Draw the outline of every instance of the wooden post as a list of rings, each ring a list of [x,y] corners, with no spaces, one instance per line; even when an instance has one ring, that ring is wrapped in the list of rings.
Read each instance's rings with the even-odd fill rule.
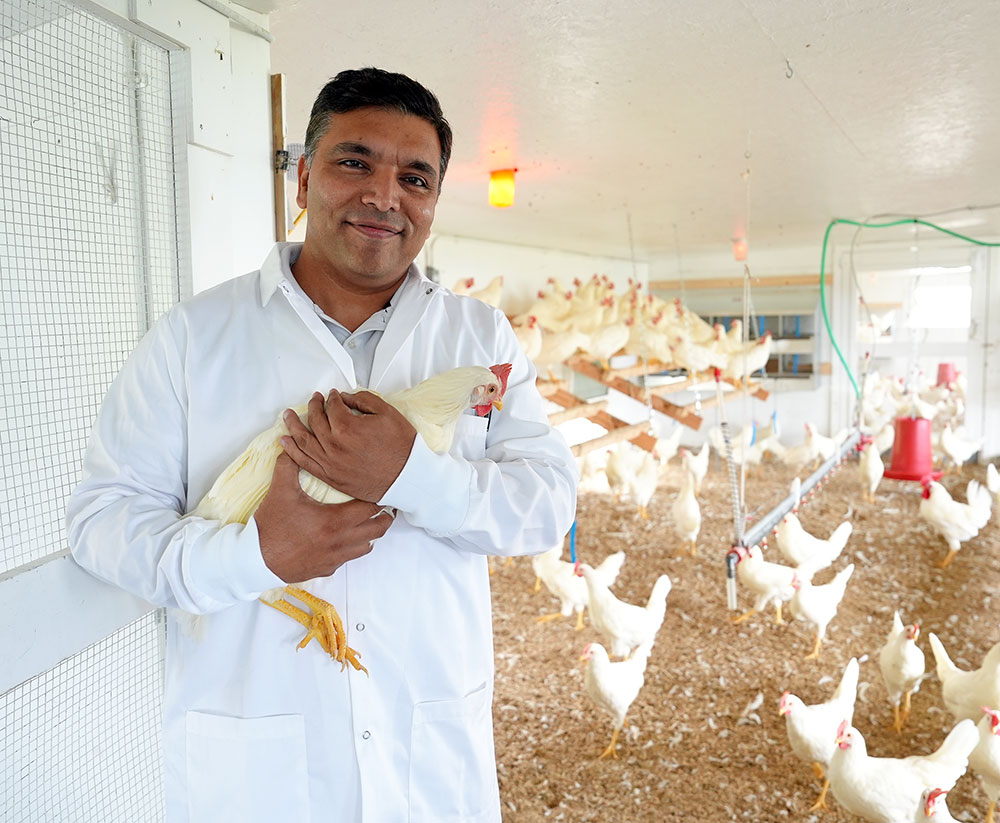
[[[289,229],[287,214],[286,185],[286,172],[288,164],[288,155],[286,145],[284,74],[271,74],[271,113],[274,178],[274,212],[275,240],[279,242],[287,241]]]

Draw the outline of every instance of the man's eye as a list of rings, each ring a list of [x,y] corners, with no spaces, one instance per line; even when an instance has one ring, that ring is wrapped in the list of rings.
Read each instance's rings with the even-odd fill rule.
[[[350,168],[355,169],[361,169],[365,168],[364,163],[356,159],[348,158],[340,161],[340,165]]]
[[[428,188],[428,184],[424,179],[417,176],[408,176],[403,178],[403,181],[411,185],[414,185],[423,188]]]

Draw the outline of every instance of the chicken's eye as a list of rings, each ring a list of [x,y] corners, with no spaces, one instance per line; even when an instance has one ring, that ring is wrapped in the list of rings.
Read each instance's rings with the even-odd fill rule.
[[[493,393],[495,393],[496,389],[496,387],[495,386],[491,386],[488,388],[488,392],[492,394]]]

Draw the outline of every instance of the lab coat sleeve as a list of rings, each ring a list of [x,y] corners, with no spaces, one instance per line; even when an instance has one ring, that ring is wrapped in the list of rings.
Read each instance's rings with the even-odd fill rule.
[[[536,370],[521,349],[504,315],[496,312],[496,361],[513,363],[502,410],[492,412],[486,437],[485,459],[467,460],[453,453],[435,454],[418,435],[405,466],[379,503],[396,507],[407,521],[461,549],[491,555],[537,554],[561,542],[575,518],[578,467],[562,435],[548,425],[544,404],[535,386]]]
[[[183,320],[173,311],[162,318],[137,346],[110,388],[98,416],[84,460],[82,480],[69,499],[66,522],[71,551],[78,564],[101,579],[118,586],[158,606],[174,607],[198,615],[256,598],[263,590],[284,584],[263,562],[255,522],[220,527],[218,522],[183,516],[187,506],[187,406]]]

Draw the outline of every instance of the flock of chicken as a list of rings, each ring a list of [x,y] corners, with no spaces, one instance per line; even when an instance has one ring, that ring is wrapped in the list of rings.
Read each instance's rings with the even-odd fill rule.
[[[719,368],[722,376],[737,380],[764,368],[770,356],[772,345],[770,332],[750,342],[743,342],[741,321],[733,320],[727,333],[720,324],[711,325],[685,307],[679,298],[671,304],[648,292],[643,294],[639,283],[631,280],[623,296],[616,296],[614,281],[595,274],[588,282],[575,279],[571,290],[551,277],[529,307],[510,319],[526,355],[534,362],[539,373],[555,380],[555,369],[579,351],[608,369],[610,358],[618,354],[630,354],[646,361],[659,361],[661,368],[684,368],[692,377]],[[475,278],[462,279],[452,287],[454,291],[471,295],[499,308],[502,294],[502,277],[496,277],[483,289],[474,292]]]
[[[830,701],[810,706],[786,691],[778,708],[785,717],[790,745],[825,781],[814,809],[825,808],[828,787],[843,808],[873,823],[951,820],[944,796],[968,767],[979,773],[990,802],[990,823],[1000,790],[1000,642],[992,648],[977,671],[960,671],[951,661],[937,636],[929,635],[946,708],[960,721],[935,753],[899,759],[868,757],[862,733],[851,725],[858,678],[858,663],[852,659]],[[561,602],[561,611],[538,619],[548,620],[577,613],[577,628],[582,628],[585,609],[604,643],[590,642],[584,650],[586,692],[613,719],[613,739],[601,756],[612,756],[628,709],[642,688],[644,672],[671,586],[668,575],[660,575],[645,607],[619,601],[610,590],[625,560],[624,552],[613,554],[596,567],[562,561],[562,545],[532,560],[535,574]],[[816,658],[855,569],[852,563],[841,568],[827,584],[813,584],[816,573],[833,566],[842,555],[854,528],[845,520],[825,539],[809,534],[793,509],[776,526],[773,537],[784,564],[763,559],[768,540],[747,549],[739,548],[738,580],[754,599],[752,609],[733,619],[737,623],[773,605],[780,624],[783,604],[815,630],[814,647],[807,657]],[[581,460],[581,482],[595,489],[602,474],[611,493],[632,498],[643,518],[664,466],[679,451],[683,470],[681,487],[671,506],[675,530],[692,555],[702,521],[697,496],[708,465],[709,443],[725,454],[721,432],[713,431],[698,453],[679,448],[679,429],[671,437],[659,439],[652,453],[624,444],[609,450],[602,460],[592,452]],[[943,485],[926,477],[919,514],[950,546],[943,567],[965,541],[972,539],[990,518],[994,496],[1000,497],[1000,475],[990,466],[988,489],[970,480],[965,503],[952,499]],[[909,713],[910,697],[925,676],[923,654],[916,645],[919,626],[904,626],[897,612],[878,658],[899,732]],[[730,451],[737,462],[758,463],[765,453],[798,469],[831,458],[840,448],[848,432],[825,438],[807,423],[805,441],[788,449],[780,444],[773,420],[768,431],[749,426],[737,435]],[[935,439],[941,458],[958,468],[979,449],[955,432],[958,387],[926,389],[928,396],[938,395],[941,436]],[[877,417],[871,417],[858,464],[863,494],[872,501],[884,468],[879,454]]]

